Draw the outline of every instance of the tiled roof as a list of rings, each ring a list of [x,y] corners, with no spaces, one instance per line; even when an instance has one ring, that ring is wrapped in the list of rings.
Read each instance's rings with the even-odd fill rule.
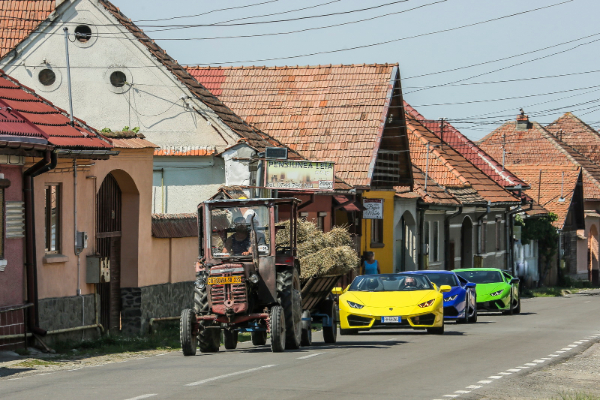
[[[170,238],[193,237],[198,237],[198,226],[196,213],[183,213],[181,214],[152,214],[152,236],[158,238]]]
[[[282,144],[268,135],[250,126],[221,101],[188,73],[178,62],[171,57],[128,18],[115,6],[110,2],[106,0],[99,0],[99,4],[103,5],[117,20],[122,25],[142,43],[154,57],[168,69],[180,82],[186,86],[189,91],[208,107],[230,128],[252,147],[260,151],[264,151],[265,146],[282,147]]]
[[[69,117],[67,112],[55,106],[50,102],[37,94],[31,89],[21,84],[0,70],[0,99],[6,105],[19,113],[32,123],[47,136],[49,143],[62,148],[73,149],[95,149],[108,150],[112,148],[110,141],[102,136],[84,122],[76,118],[74,120],[74,126],[70,125]]]
[[[217,151],[215,147],[209,146],[167,146],[165,147],[157,148],[154,153],[155,156],[205,156],[216,155]]]
[[[559,140],[569,145],[581,154],[600,165],[600,134],[587,124],[570,112],[569,111],[552,123],[545,127],[551,133]]]
[[[503,140],[506,144],[506,166],[512,171],[518,175],[515,166],[526,165],[537,170],[538,165],[572,166],[583,169],[584,199],[600,199],[600,166],[591,161],[565,142],[558,140],[537,122],[530,122],[527,129],[517,128],[517,121],[512,121],[504,124],[486,136],[479,142],[479,146],[493,157],[501,156]]]
[[[56,0],[4,0],[0,2],[0,58],[4,57],[8,52],[14,48],[31,34],[55,9]]]
[[[449,195],[462,204],[487,204],[488,201],[492,203],[517,204],[521,203],[514,196],[477,168],[462,155],[447,144],[442,144],[441,140],[412,116],[408,115],[407,120],[407,127],[409,138],[411,157],[413,164],[422,174],[427,173],[428,184],[427,189],[428,194],[430,190],[430,179],[445,189],[443,197],[446,202]],[[427,157],[428,143],[429,145],[429,157]],[[415,177],[416,183],[421,181]]]
[[[581,169],[574,165],[549,165],[539,164],[535,166],[531,165],[517,164],[511,166],[511,170],[530,185],[531,188],[528,193],[541,206],[547,210],[558,215],[558,220],[554,223],[557,228],[562,229],[564,225],[571,203]],[[561,200],[561,191],[562,195],[563,202]]]
[[[483,172],[505,188],[511,188],[520,185],[525,187],[525,183],[505,168],[498,162],[475,144],[449,123],[446,120],[443,125],[443,132],[440,121],[430,120],[425,119],[417,110],[405,102],[404,104],[406,112],[420,122],[433,133],[445,142],[449,144],[452,148],[460,153]]]
[[[12,108],[4,101],[0,99],[0,138],[4,140],[29,141],[43,143],[47,143],[48,135],[27,119],[20,113]]]
[[[112,144],[116,148],[141,149],[148,148],[157,148],[158,146],[151,142],[145,139],[141,138],[122,138],[120,139],[111,139]]]
[[[332,65],[268,67],[188,67],[188,72],[223,101],[250,124],[278,139],[308,159],[335,162],[338,176],[352,186],[367,186],[371,184],[369,172],[379,147],[379,143],[389,101],[388,95],[392,89],[390,82],[394,82],[398,64],[370,64],[366,65]]]

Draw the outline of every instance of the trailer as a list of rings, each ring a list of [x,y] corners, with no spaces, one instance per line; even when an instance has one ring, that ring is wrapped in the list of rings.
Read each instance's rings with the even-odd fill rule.
[[[302,283],[301,289],[302,303],[302,327],[301,346],[312,346],[312,323],[317,322],[322,325],[324,342],[330,344],[334,344],[337,340],[337,305],[331,293],[334,288],[341,277],[341,275],[312,277]]]

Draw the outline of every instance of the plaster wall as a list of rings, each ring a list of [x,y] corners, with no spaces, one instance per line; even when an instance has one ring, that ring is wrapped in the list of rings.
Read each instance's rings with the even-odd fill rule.
[[[578,255],[577,268],[578,274],[587,273],[589,268],[588,248],[590,247],[590,242],[594,244],[596,248],[592,250],[596,255],[596,259],[600,253],[600,249],[598,247],[598,241],[600,230],[600,217],[594,217],[586,215],[585,220],[586,229],[585,230],[585,237],[587,238],[586,242],[585,249],[578,249]],[[596,233],[595,240],[589,240],[593,237],[592,231],[592,227],[595,227],[594,232]],[[598,263],[596,260],[593,264],[593,269],[598,269],[599,267]]]
[[[419,256],[418,247],[419,240],[418,233],[417,200],[394,197],[394,215],[393,222],[394,230],[393,243],[394,271],[397,272],[417,269]],[[408,223],[403,232],[402,221],[403,215]],[[403,243],[406,243],[406,249],[403,251]],[[406,242],[403,242],[403,236],[406,236]]]
[[[25,238],[5,238],[4,258],[7,262],[3,272],[0,272],[0,307],[23,304],[25,299],[24,284],[25,280],[24,275],[24,251]],[[0,165],[0,173],[4,173],[4,178],[10,180],[11,186],[5,189],[5,201],[23,201],[22,182],[22,173],[23,167],[20,165]]]
[[[198,257],[198,252],[197,247],[198,239],[194,237],[188,237],[186,238],[152,238],[152,262],[147,267],[148,272],[147,277],[141,286],[153,285],[167,283],[174,283],[187,281],[191,281],[195,279],[195,263]]]
[[[256,182],[252,182],[252,177],[249,168],[250,162],[246,160],[256,154],[256,151],[245,145],[237,145],[223,152],[222,156],[225,163],[225,184],[228,186],[240,185],[241,186],[256,186]]]
[[[79,285],[83,295],[94,293],[94,284],[86,284],[86,256],[95,254],[95,217],[96,195],[106,175],[112,171],[123,193],[121,263],[121,286],[137,286],[152,280],[152,271],[144,266],[152,264],[151,227],[152,149],[131,150],[127,149],[118,149],[122,152],[108,160],[79,160],[77,164],[92,165],[87,167],[78,167],[77,214],[78,230],[88,233],[88,247],[79,256]],[[73,178],[72,159],[60,159],[55,171],[42,174],[34,179],[34,199],[39,299],[76,295],[78,284],[78,262],[74,247],[74,219]],[[44,190],[46,184],[60,184],[62,199],[61,205],[62,225],[60,255],[50,256],[45,254],[44,231]]]
[[[390,191],[380,190],[374,190],[363,192],[363,198],[375,198],[384,200],[383,211],[383,245],[374,245],[371,241],[372,236],[371,232],[373,220],[363,220],[363,231],[362,238],[363,242],[361,248],[365,251],[373,251],[375,254],[375,258],[379,263],[381,273],[394,273],[394,206],[395,192],[391,190]]]
[[[426,211],[424,217],[424,223],[429,225],[428,234],[429,232],[429,242],[428,264],[426,269],[434,269],[432,270],[445,269],[445,249],[444,245],[445,241],[444,222],[446,213],[444,212]],[[438,247],[437,245],[438,259],[435,258],[435,231],[434,226],[436,222],[438,226],[437,239]],[[425,235],[427,231],[424,224],[423,233]],[[423,238],[423,242],[424,244],[428,238]]]

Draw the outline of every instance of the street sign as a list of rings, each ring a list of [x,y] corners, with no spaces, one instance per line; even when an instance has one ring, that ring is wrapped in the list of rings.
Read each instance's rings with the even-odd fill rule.
[[[384,199],[369,199],[363,198],[363,205],[365,209],[363,212],[363,219],[383,219],[383,207]]]
[[[330,162],[300,161],[280,160],[266,160],[265,177],[265,187],[274,189],[301,190],[330,191],[334,189],[334,163]]]

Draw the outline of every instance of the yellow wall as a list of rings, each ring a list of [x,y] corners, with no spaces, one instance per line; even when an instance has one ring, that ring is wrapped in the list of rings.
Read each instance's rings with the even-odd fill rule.
[[[371,226],[372,220],[363,220],[363,240],[361,248],[365,251],[374,251],[375,257],[379,264],[381,273],[393,273],[394,268],[393,264],[394,249],[393,251],[394,241],[393,237],[394,231],[394,201],[395,191],[368,191],[363,193],[363,198],[373,198],[384,199],[383,222],[384,222],[383,237],[384,247],[371,248]]]

